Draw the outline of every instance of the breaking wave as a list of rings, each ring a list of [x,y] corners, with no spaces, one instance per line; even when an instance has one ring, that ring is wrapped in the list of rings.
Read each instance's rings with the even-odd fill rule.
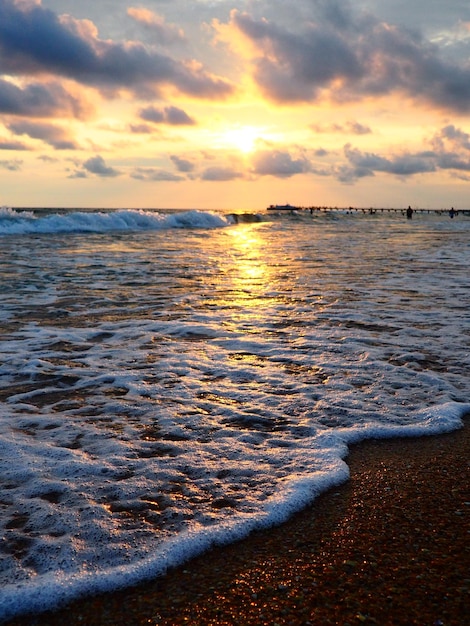
[[[68,233],[103,233],[117,231],[129,232],[174,229],[207,229],[222,228],[234,223],[232,216],[225,216],[211,212],[194,210],[169,213],[141,210],[93,211],[72,211],[60,213],[38,214],[33,211],[12,209],[8,207],[1,207],[0,212],[0,236],[7,235],[18,235]]]

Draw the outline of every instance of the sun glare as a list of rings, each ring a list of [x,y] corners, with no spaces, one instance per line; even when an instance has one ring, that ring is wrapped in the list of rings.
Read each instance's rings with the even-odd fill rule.
[[[249,126],[242,126],[240,127],[232,128],[223,132],[220,138],[220,142],[225,145],[226,148],[230,149],[234,148],[244,153],[248,153],[254,150],[258,139],[260,138],[260,130],[257,128]]]

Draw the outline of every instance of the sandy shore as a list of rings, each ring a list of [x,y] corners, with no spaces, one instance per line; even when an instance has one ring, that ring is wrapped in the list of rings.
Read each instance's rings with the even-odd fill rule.
[[[465,428],[455,433],[434,437],[367,442],[353,448],[348,458],[352,480],[317,500],[314,505],[281,527],[253,535],[245,541],[223,548],[216,549],[170,573],[163,579],[112,594],[80,600],[60,612],[18,619],[8,623],[16,626],[135,625],[290,625],[344,625],[377,624],[381,626],[467,626],[470,613],[470,491],[469,487],[470,427],[467,420]]]

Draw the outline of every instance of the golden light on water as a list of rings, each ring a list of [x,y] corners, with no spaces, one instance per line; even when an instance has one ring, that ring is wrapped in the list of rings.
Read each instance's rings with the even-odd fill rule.
[[[260,299],[265,299],[267,294],[272,288],[272,269],[270,265],[266,243],[259,224],[242,224],[230,230],[230,235],[232,267],[230,274],[232,293],[235,303],[239,304],[246,308],[248,306],[252,315],[253,309],[260,306]],[[260,310],[260,315],[264,314]]]

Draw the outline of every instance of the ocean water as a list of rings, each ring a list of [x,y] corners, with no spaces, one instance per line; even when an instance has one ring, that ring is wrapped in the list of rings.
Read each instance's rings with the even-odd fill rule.
[[[21,211],[2,208],[0,220],[0,621],[25,612],[48,609],[78,596],[128,585],[157,575],[210,547],[246,536],[251,530],[279,524],[323,491],[348,479],[347,445],[368,438],[427,435],[458,429],[470,407],[470,216],[416,214],[411,221],[399,213],[245,214],[241,216],[200,211]]]

